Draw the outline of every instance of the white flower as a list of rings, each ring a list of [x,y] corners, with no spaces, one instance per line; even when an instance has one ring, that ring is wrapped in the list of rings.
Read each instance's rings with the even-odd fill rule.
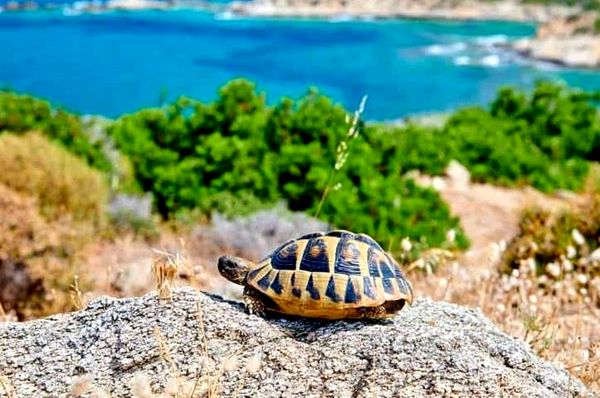
[[[569,245],[567,248],[567,258],[571,259],[576,256],[577,252],[575,248],[573,246]]]
[[[403,251],[407,252],[411,251],[412,247],[412,245],[409,238],[403,238],[401,242],[401,247]]]
[[[560,268],[557,263],[552,262],[550,263],[548,263],[546,267],[546,272],[550,275],[555,278],[559,277],[561,272]]]
[[[456,238],[456,230],[454,229],[450,229],[446,234],[446,238],[449,243],[454,243]]]
[[[535,275],[536,273],[536,267],[537,269],[536,261],[533,257],[529,257],[531,258],[526,259],[524,265],[524,267],[528,273]]]
[[[576,281],[580,284],[582,285],[586,285],[589,279],[585,274],[577,274],[576,277]]]
[[[576,244],[580,246],[585,244],[585,239],[581,233],[576,229],[573,229],[572,232],[572,236],[573,240]]]
[[[571,261],[565,258],[564,258],[562,262],[562,265],[563,269],[566,273],[570,272],[574,269],[573,265]]]

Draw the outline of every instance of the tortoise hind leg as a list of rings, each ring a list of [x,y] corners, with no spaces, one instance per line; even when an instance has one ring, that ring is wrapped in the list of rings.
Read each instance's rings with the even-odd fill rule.
[[[363,318],[372,319],[382,319],[386,318],[387,314],[387,311],[385,306],[383,305],[379,305],[381,306],[371,307],[364,307],[360,309],[362,314]]]
[[[389,301],[384,303],[384,306],[388,315],[392,315],[400,311],[405,305],[406,301],[402,299],[401,300]]]
[[[265,316],[265,305],[262,299],[257,291],[247,286],[246,286],[244,290],[243,296],[243,300],[249,313],[252,314],[256,314],[261,316]]]

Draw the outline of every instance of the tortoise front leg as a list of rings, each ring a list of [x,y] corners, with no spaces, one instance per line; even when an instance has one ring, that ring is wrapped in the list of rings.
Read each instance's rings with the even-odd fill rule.
[[[244,288],[243,299],[247,309],[250,314],[256,314],[261,316],[265,316],[265,305],[262,299],[256,291],[256,290],[247,286]]]
[[[365,307],[361,308],[361,311],[363,318],[372,319],[377,319],[375,320],[387,318],[386,317],[387,315],[387,311],[385,306],[383,305],[379,305],[381,306],[371,307]]]

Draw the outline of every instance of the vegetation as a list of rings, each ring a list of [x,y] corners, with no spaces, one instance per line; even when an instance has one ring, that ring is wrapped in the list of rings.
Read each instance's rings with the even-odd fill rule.
[[[74,266],[78,257],[78,251],[92,236],[91,231],[73,223],[69,217],[60,217],[50,221],[41,214],[36,199],[15,191],[0,182],[0,303],[5,311],[15,314],[18,319],[26,319],[74,309],[69,293],[69,288],[75,279],[76,270]],[[87,289],[89,285],[86,281],[82,281],[82,288]]]
[[[597,166],[588,180],[587,189],[582,201],[566,209],[556,211],[540,208],[529,208],[524,212],[519,227],[519,233],[509,244],[502,260],[502,270],[506,273],[511,273],[515,270],[524,275],[528,275],[542,287],[551,291],[564,290],[567,294],[563,295],[572,300],[579,294],[600,304],[600,210],[600,173]]]
[[[351,127],[348,112],[314,89],[297,101],[285,97],[273,107],[266,106],[264,95],[256,92],[253,84],[243,80],[236,80],[223,87],[215,103],[203,104],[185,97],[162,109],[147,109],[120,119],[112,126],[110,133],[120,150],[129,156],[133,164],[138,182],[143,190],[153,192],[158,210],[165,218],[186,210],[195,209],[207,214],[215,210],[227,213],[243,213],[284,200],[292,210],[315,214],[321,198],[330,183],[331,170],[337,171],[329,193],[318,216],[338,227],[364,231],[387,243],[405,236],[423,240],[424,245],[437,245],[444,241],[446,231],[458,228],[458,220],[451,216],[448,208],[434,191],[419,187],[411,180],[402,178],[398,170],[387,167],[382,145],[391,145],[383,131],[365,129],[359,124],[357,137],[343,145]],[[457,242],[463,248],[466,244],[466,238],[460,233]]]
[[[54,107],[48,101],[25,95],[21,95],[7,91],[0,91],[0,135],[4,132],[11,132],[17,134],[26,133],[30,131],[40,131],[52,140],[61,144],[72,153],[80,157],[93,167],[105,171],[109,171],[113,168],[104,151],[102,143],[98,141],[94,142],[86,133],[85,124],[80,117]]]
[[[99,223],[103,222],[106,203],[108,198],[108,188],[104,175],[90,167],[82,160],[47,139],[39,133],[28,133],[24,135],[4,134],[0,135],[0,182],[14,190],[33,197],[38,200],[42,213],[47,218],[54,219],[66,214],[77,220]]]
[[[600,120],[596,106],[600,98],[600,93],[580,93],[552,83],[539,83],[531,94],[510,88],[502,89],[488,109],[478,107],[464,108],[453,115],[441,129],[431,129],[414,126],[392,129],[387,150],[390,160],[386,163],[392,168],[407,171],[415,168],[430,174],[440,174],[451,159],[456,159],[469,169],[474,180],[511,186],[518,185],[532,185],[546,192],[558,189],[577,190],[581,188],[587,174],[590,161],[600,161]]]

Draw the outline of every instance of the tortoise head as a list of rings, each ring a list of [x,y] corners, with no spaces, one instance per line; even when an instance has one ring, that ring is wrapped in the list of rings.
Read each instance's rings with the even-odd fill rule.
[[[248,273],[253,267],[253,263],[247,260],[238,257],[232,256],[221,256],[218,261],[218,269],[222,276],[226,278],[232,282],[240,285],[244,284],[246,277]]]

